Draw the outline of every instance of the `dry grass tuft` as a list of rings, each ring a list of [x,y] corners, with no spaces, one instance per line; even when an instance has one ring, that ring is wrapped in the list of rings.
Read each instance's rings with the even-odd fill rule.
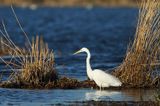
[[[1,35],[2,34],[5,41],[6,42],[2,42],[3,46],[8,49],[9,55],[11,56],[11,60],[10,61],[6,61],[2,58],[0,57],[3,62],[6,63],[7,67],[11,68],[12,71],[13,69],[13,72],[10,76],[8,81],[12,83],[22,85],[20,84],[31,85],[36,85],[40,86],[50,82],[52,81],[56,81],[58,79],[58,75],[55,68],[54,64],[54,55],[52,50],[49,50],[48,45],[45,43],[44,42],[42,38],[39,38],[37,35],[36,39],[33,38],[31,43],[27,35],[23,29],[13,8],[12,6],[11,8],[16,20],[19,26],[27,40],[28,45],[27,47],[22,49],[23,48],[18,47],[11,39],[8,33],[5,25],[3,21],[2,20],[3,30],[0,30]],[[15,70],[19,69],[21,71],[15,71]]]
[[[160,12],[159,7],[160,3],[159,0],[143,0],[142,4],[140,6],[139,14],[139,18],[136,32],[134,41],[132,45],[130,46],[129,44],[128,52],[127,50],[126,56],[123,62],[116,70],[113,74],[120,78],[120,79],[124,84],[128,84],[134,86],[140,86],[138,87],[147,86],[158,85],[160,84],[159,81],[158,69],[160,64],[159,65],[160,53]]]
[[[53,52],[49,50],[47,44],[44,44],[43,40],[41,39],[37,36],[35,42],[33,38],[32,45],[32,47],[30,52],[26,55],[25,53],[22,57],[21,67],[22,71],[21,70],[20,74],[14,76],[14,79],[16,79],[16,81],[21,81],[29,83],[33,83],[37,84],[42,83],[47,83],[51,81],[54,81],[58,79],[58,76],[55,70],[54,63],[54,56]],[[20,55],[22,54],[18,54],[18,56]]]
[[[7,39],[10,43],[12,45],[6,45],[4,42],[5,46],[9,47],[12,51],[10,54],[12,57],[12,58],[9,62],[3,61],[10,67],[14,70],[16,70],[13,68],[20,69],[19,73],[14,71],[11,75],[9,81],[15,82],[17,83],[21,83],[38,84],[47,83],[51,81],[56,81],[58,78],[54,65],[54,56],[53,51],[50,51],[47,45],[43,41],[41,37],[41,39],[37,36],[35,40],[33,39],[31,44],[32,44],[31,48],[29,49],[21,49],[16,46],[11,40],[12,39]]]

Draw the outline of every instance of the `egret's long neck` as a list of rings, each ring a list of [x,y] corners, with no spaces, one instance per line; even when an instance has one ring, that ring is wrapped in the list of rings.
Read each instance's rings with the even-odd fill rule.
[[[91,55],[89,51],[86,51],[87,55],[86,64],[87,72],[91,72],[92,70],[90,63],[90,61]]]

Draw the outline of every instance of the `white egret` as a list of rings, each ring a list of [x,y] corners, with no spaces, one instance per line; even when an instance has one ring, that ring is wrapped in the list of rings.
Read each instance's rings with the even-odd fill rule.
[[[87,53],[86,64],[86,68],[87,74],[90,80],[94,80],[96,84],[100,87],[100,89],[103,87],[116,86],[114,87],[119,86],[123,85],[122,84],[120,80],[114,76],[105,72],[101,70],[97,69],[92,70],[90,63],[90,60],[91,56],[90,51],[86,48],[82,48],[82,49],[78,51],[75,53],[73,54],[79,54],[77,53],[85,52]]]

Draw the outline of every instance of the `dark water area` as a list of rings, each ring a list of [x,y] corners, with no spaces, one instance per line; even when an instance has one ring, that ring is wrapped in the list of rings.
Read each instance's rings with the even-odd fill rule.
[[[90,49],[92,57],[91,62],[92,68],[96,68],[104,70],[109,70],[117,66],[121,63],[124,58],[126,51],[128,43],[133,40],[136,28],[138,12],[138,9],[134,8],[104,8],[96,7],[91,9],[87,8],[81,8],[77,7],[71,8],[54,8],[41,7],[37,8],[15,8],[16,13],[24,29],[28,35],[30,39],[34,36],[38,35],[43,36],[44,40],[48,43],[49,47],[54,50],[55,54],[56,67],[58,72],[61,76],[66,76],[80,80],[85,80],[86,78],[85,62],[86,54],[73,55],[73,53],[83,47],[86,47]],[[32,90],[0,89],[0,105],[21,105],[25,106],[32,105],[36,106],[43,105],[49,105],[71,103],[75,101],[82,101],[93,100],[98,101],[103,100],[107,101],[111,100],[116,101],[140,101],[142,96],[144,100],[154,100],[153,97],[155,90],[148,90],[114,91],[106,91],[100,92],[97,90],[86,89],[70,90]],[[7,28],[8,32],[15,43],[20,46],[24,45],[25,39],[23,34],[17,24],[14,17],[13,13],[9,7],[0,7],[0,20],[4,20]],[[9,74],[10,74],[10,70],[4,70],[7,68],[3,65],[1,60],[0,65],[1,73],[4,73],[3,80],[6,80]],[[0,25],[1,30],[3,25]]]
[[[55,51],[55,57],[57,69],[61,75],[62,74],[78,78],[78,79],[82,80],[86,78],[85,65],[85,54],[75,56],[71,55],[76,51],[83,47],[86,47],[90,49],[92,56],[91,64],[93,68],[99,68],[105,70],[115,67],[121,63],[125,54],[128,43],[132,40],[135,32],[136,25],[138,13],[138,9],[132,8],[104,8],[96,7],[91,9],[85,8],[52,8],[42,7],[37,9],[23,8],[15,8],[16,13],[24,29],[30,38],[30,39],[34,36],[38,35],[43,36],[44,40],[49,44],[49,47]],[[8,32],[13,40],[19,45],[24,45],[25,38],[22,32],[18,26],[10,7],[0,7],[0,19],[4,21],[6,25]]]

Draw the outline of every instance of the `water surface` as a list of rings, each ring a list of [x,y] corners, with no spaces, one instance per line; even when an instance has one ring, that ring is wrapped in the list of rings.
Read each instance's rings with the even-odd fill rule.
[[[155,90],[144,90],[140,89],[134,90],[136,89],[124,90],[120,91],[108,90],[103,91],[88,89],[67,90],[56,89],[54,90],[28,90],[10,89],[0,89],[0,105],[6,106],[9,105],[20,105],[27,106],[32,105],[37,106],[42,105],[49,106],[57,104],[74,104],[74,102],[87,101],[93,100],[96,101],[151,101],[149,100],[153,101],[155,100],[154,95],[156,93]]]
[[[101,69],[106,71],[111,69],[119,65],[122,61],[125,55],[126,49],[128,44],[133,38],[135,32],[138,12],[138,9],[132,8],[104,8],[96,7],[92,9],[82,8],[53,8],[41,7],[34,10],[27,8],[14,8],[24,29],[27,33],[30,39],[34,36],[38,35],[43,36],[44,40],[48,43],[50,48],[54,49],[55,55],[56,66],[58,73],[62,76],[66,76],[80,80],[86,80],[85,62],[86,54],[82,54],[75,56],[71,54],[83,47],[86,47],[90,49],[92,56],[91,60],[92,68],[96,68]],[[63,90],[59,89],[53,90],[30,90],[8,89],[0,89],[0,105],[20,105],[27,106],[32,105],[36,106],[43,105],[66,104],[72,103],[76,101],[87,101],[91,100],[100,101],[139,101],[143,100],[146,101],[150,100],[154,100],[154,94],[157,90],[145,90],[141,89],[135,90],[121,90],[117,91],[111,90],[102,91],[89,89]],[[7,29],[11,37],[16,43],[18,45],[23,46],[25,41],[23,34],[16,24],[15,20],[10,8],[6,7],[0,7],[0,19],[3,19],[7,27]],[[3,80],[6,80],[11,71],[4,66],[1,61],[0,67],[1,71],[0,72],[4,74]],[[1,24],[0,28],[2,28]],[[4,57],[7,59],[8,57]]]

